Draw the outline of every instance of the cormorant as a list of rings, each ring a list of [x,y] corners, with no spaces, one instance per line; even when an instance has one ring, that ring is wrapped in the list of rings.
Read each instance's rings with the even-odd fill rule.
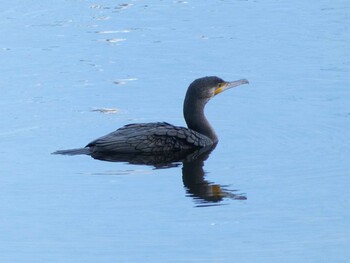
[[[156,155],[169,155],[181,153],[188,153],[202,148],[215,146],[218,142],[218,138],[214,130],[204,115],[204,107],[209,100],[216,95],[230,88],[249,83],[246,79],[242,79],[231,82],[227,82],[215,76],[198,78],[192,82],[188,88],[184,102],[183,109],[183,114],[188,128],[176,126],[165,122],[145,123],[130,124],[120,128],[115,131],[97,139],[87,144],[84,148],[67,150],[60,150],[53,153],[56,154],[64,154],[68,155],[83,154],[87,154],[93,156],[97,156],[101,155],[105,156],[118,154],[133,155],[137,154]]]

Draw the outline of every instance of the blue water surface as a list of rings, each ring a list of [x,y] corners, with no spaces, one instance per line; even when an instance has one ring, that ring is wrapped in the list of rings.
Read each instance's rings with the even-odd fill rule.
[[[146,1],[86,1],[19,1],[2,3],[0,13],[0,89],[0,160],[0,262],[279,262],[348,262],[350,255],[350,131],[350,2],[345,0],[297,1]],[[217,96],[207,105],[206,113],[221,140],[204,165],[206,182],[243,198],[227,195],[220,203],[205,202],[188,191],[182,180],[182,164],[168,169],[155,169],[151,166],[99,161],[86,156],[59,156],[49,154],[58,149],[82,147],[92,140],[128,123],[164,121],[183,126],[182,103],[187,87],[195,78],[214,74],[228,81],[248,78],[251,85],[238,87]]]

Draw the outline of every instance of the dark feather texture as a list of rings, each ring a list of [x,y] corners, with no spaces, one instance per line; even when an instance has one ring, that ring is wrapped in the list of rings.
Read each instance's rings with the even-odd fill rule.
[[[192,150],[214,144],[209,138],[199,133],[184,127],[175,126],[165,122],[157,122],[155,123],[147,123],[129,124],[111,133],[97,139],[89,143],[86,147],[90,148],[92,153],[99,152],[124,153],[159,153]]]

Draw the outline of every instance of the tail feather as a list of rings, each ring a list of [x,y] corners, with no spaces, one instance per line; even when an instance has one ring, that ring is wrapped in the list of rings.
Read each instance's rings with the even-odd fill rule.
[[[86,147],[84,148],[71,149],[65,150],[59,150],[52,153],[53,154],[70,155],[79,155],[83,154],[90,155],[91,153],[90,148]]]

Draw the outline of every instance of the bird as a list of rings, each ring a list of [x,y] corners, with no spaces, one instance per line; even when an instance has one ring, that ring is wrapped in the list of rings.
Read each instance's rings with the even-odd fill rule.
[[[205,106],[209,100],[226,90],[244,84],[249,84],[248,80],[244,79],[228,82],[216,76],[209,76],[195,79],[189,86],[186,93],[183,106],[183,115],[188,128],[173,125],[166,122],[140,123],[135,123],[126,125],[106,135],[92,141],[82,148],[63,150],[58,150],[52,154],[72,155],[83,154],[101,156],[116,155],[120,154],[129,155],[168,155],[192,152],[204,148],[215,147],[218,142],[218,137],[214,130],[205,116],[204,111]]]

